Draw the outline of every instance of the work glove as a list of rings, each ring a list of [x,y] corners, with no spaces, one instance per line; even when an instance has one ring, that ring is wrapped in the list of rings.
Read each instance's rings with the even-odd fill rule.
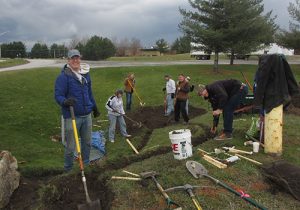
[[[171,98],[174,99],[175,97],[175,93],[171,93]]]
[[[94,118],[96,118],[100,116],[100,113],[96,105],[93,109],[93,114]]]
[[[76,99],[71,97],[72,98],[69,98],[65,100],[64,99],[63,105],[65,106],[69,106],[67,107],[72,106],[74,106],[76,103]]]
[[[166,91],[166,88],[163,88],[162,91]]]

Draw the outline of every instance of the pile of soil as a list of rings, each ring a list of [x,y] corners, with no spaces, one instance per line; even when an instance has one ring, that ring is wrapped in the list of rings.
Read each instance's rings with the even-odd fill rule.
[[[47,210],[53,209],[62,210],[77,209],[77,204],[83,204],[86,202],[80,174],[72,174],[68,175],[50,176],[46,178],[40,177],[34,177],[23,179],[18,190],[14,193],[10,203],[6,209],[33,209],[37,208],[37,199],[41,199],[44,206],[38,207]],[[131,155],[126,157],[122,157],[114,161],[108,161],[100,168],[94,168],[91,173],[86,174],[89,194],[92,200],[99,199],[101,204],[102,209],[109,209],[114,198],[114,196],[110,187],[106,185],[108,177],[102,177],[103,171],[115,170],[123,168],[135,162],[143,161],[145,159],[158,155],[165,154],[171,151],[170,147],[164,146],[153,151],[149,151],[138,155]],[[144,107],[137,110],[137,111],[128,113],[128,116],[133,119],[142,123],[144,129],[137,129],[131,122],[127,120],[128,131],[137,135],[142,135],[143,139],[142,143],[137,150],[141,150],[148,142],[153,130],[157,128],[161,128],[169,125],[173,120],[173,116],[169,117],[165,117],[163,113],[164,107],[162,106],[157,106],[155,107]],[[207,112],[203,109],[201,109],[190,107],[189,112],[190,119],[203,114]],[[209,135],[207,133],[202,136],[193,139],[193,145],[195,146],[207,140]],[[196,125],[208,130],[210,130],[203,125]],[[194,125],[187,126],[192,130]],[[43,196],[39,196],[39,190]]]

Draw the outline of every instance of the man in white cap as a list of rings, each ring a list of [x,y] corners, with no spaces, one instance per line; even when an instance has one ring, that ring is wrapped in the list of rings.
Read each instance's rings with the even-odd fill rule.
[[[68,51],[68,63],[64,65],[60,74],[57,78],[55,84],[55,100],[61,107],[64,120],[66,146],[65,144],[64,165],[65,171],[69,171],[72,169],[74,157],[75,145],[70,110],[70,106],[73,106],[76,120],[76,124],[79,136],[81,140],[81,150],[84,164],[89,165],[89,159],[91,143],[92,123],[91,113],[93,112],[94,117],[98,117],[100,114],[97,108],[92,92],[91,85],[91,81],[89,73],[85,72],[82,75],[81,64],[81,56],[79,51],[75,49]]]
[[[174,102],[176,87],[175,81],[173,79],[172,80],[170,75],[165,75],[166,87],[162,89],[164,90],[162,91],[166,91],[166,103],[165,116],[170,116],[171,114],[174,110]]]

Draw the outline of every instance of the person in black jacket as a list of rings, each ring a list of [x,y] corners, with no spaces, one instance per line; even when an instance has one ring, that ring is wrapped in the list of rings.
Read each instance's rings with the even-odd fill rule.
[[[243,100],[248,93],[248,87],[244,84],[237,80],[233,79],[227,80],[220,80],[205,86],[200,84],[198,90],[198,95],[203,97],[211,103],[213,110],[214,122],[211,131],[214,135],[216,133],[218,122],[218,116],[223,113],[223,121],[224,127],[223,131],[219,136],[215,137],[215,140],[225,140],[232,139],[233,123],[233,117],[234,111],[242,100]]]

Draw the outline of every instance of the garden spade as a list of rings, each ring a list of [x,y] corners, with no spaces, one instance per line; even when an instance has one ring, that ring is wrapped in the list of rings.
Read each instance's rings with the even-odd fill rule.
[[[75,118],[74,110],[73,106],[70,106],[70,111],[72,119],[72,124],[74,135],[76,146],[76,151],[77,149],[79,163],[82,177],[82,180],[84,188],[86,199],[86,204],[81,204],[77,205],[78,209],[79,210],[101,210],[100,201],[99,199],[98,199],[94,201],[91,200],[89,195],[88,192],[85,174],[84,173],[84,168],[81,154],[81,150],[79,142],[78,135]]]
[[[249,197],[250,196],[242,192],[238,192],[219,180],[209,175],[207,169],[201,164],[195,161],[187,161],[186,164],[186,166],[189,171],[194,177],[198,179],[200,176],[200,178],[203,177],[203,176],[208,178],[215,182],[216,184],[221,186],[227,190],[231,192],[245,200],[257,208],[262,210],[266,210],[268,209],[264,207],[257,203]]]

